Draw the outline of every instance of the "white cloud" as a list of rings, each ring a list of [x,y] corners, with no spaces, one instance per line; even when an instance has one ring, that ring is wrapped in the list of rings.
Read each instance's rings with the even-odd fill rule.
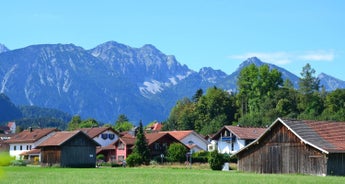
[[[254,57],[254,56],[265,62],[268,62],[273,64],[282,65],[288,64],[293,62],[304,61],[333,61],[335,57],[335,53],[332,51],[319,50],[315,51],[311,51],[291,52],[250,52],[238,55],[233,55],[229,57],[232,59],[246,60],[247,58]]]

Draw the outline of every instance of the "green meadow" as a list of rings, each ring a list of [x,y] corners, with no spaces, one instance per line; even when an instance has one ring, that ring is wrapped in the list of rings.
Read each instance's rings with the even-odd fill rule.
[[[214,171],[207,169],[170,168],[158,167],[118,168],[90,168],[86,169],[66,168],[53,168],[31,167],[2,167],[0,173],[0,184],[18,184],[18,183],[33,184],[88,184],[126,183],[145,184],[143,183],[158,184],[164,183],[189,184],[194,183],[198,184],[237,183],[253,183],[278,184],[299,183],[303,184],[308,183],[325,183],[329,184],[338,183],[345,183],[345,177],[328,176],[324,177],[319,176],[275,174],[263,174],[243,173],[235,171]]]

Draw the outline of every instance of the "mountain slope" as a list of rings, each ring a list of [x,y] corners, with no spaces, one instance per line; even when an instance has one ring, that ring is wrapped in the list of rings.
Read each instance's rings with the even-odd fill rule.
[[[120,114],[124,114],[134,123],[138,123],[141,119],[145,125],[154,120],[162,121],[166,119],[177,100],[187,97],[192,97],[197,90],[201,88],[205,91],[208,87],[216,86],[228,91],[236,91],[237,77],[241,69],[253,63],[259,66],[265,64],[277,69],[282,73],[284,79],[289,78],[297,88],[298,86],[298,77],[286,70],[274,65],[262,62],[256,57],[250,58],[242,63],[236,71],[229,75],[219,70],[215,70],[209,67],[202,68],[199,72],[192,71],[185,65],[181,65],[174,56],[166,55],[150,44],[139,48],[134,48],[115,42],[111,41],[99,45],[92,49],[86,50],[72,44],[48,44],[36,45],[14,50],[10,50],[0,53],[0,92],[4,93],[18,105],[30,105],[58,109],[73,115],[77,114],[85,118],[94,118],[104,123],[113,123]],[[325,83],[328,90],[342,85],[335,85],[343,82],[332,79],[333,83],[329,82]],[[320,77],[323,82],[326,77]]]
[[[345,81],[340,80],[324,73],[322,73],[318,75],[318,77],[320,80],[320,86],[324,86],[327,91],[332,91],[338,88],[345,88]]]

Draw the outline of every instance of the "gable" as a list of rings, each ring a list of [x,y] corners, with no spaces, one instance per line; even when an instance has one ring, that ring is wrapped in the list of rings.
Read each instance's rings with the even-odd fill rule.
[[[293,134],[299,142],[310,146],[322,152],[327,154],[332,153],[345,153],[345,139],[343,133],[345,130],[345,123],[341,122],[326,122],[295,120],[283,120],[278,118],[263,134],[254,141],[236,153],[239,154],[243,151],[250,149],[253,145],[260,144],[264,141],[267,141],[267,137],[272,137],[272,131],[277,127],[282,126],[286,129],[286,133]],[[280,142],[285,140],[284,137],[280,137]]]

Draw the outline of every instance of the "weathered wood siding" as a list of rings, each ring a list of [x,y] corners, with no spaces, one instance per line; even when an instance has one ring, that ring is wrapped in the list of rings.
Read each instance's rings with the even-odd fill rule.
[[[63,145],[62,147],[61,145],[61,167],[95,167],[96,165],[96,146],[94,142],[90,141],[90,139],[86,138],[86,136],[82,134],[78,134],[78,135],[74,137]]]
[[[60,164],[60,160],[61,152],[59,147],[53,146],[55,147],[43,147],[41,150],[41,162],[43,165],[50,166],[57,164],[59,165]]]
[[[276,126],[272,127],[269,133],[265,134],[261,141],[249,148],[249,149],[238,154],[238,167],[240,171],[263,173],[296,173],[320,175],[326,175],[327,171],[327,156],[314,148],[302,143],[298,137],[281,124],[277,122]]]

